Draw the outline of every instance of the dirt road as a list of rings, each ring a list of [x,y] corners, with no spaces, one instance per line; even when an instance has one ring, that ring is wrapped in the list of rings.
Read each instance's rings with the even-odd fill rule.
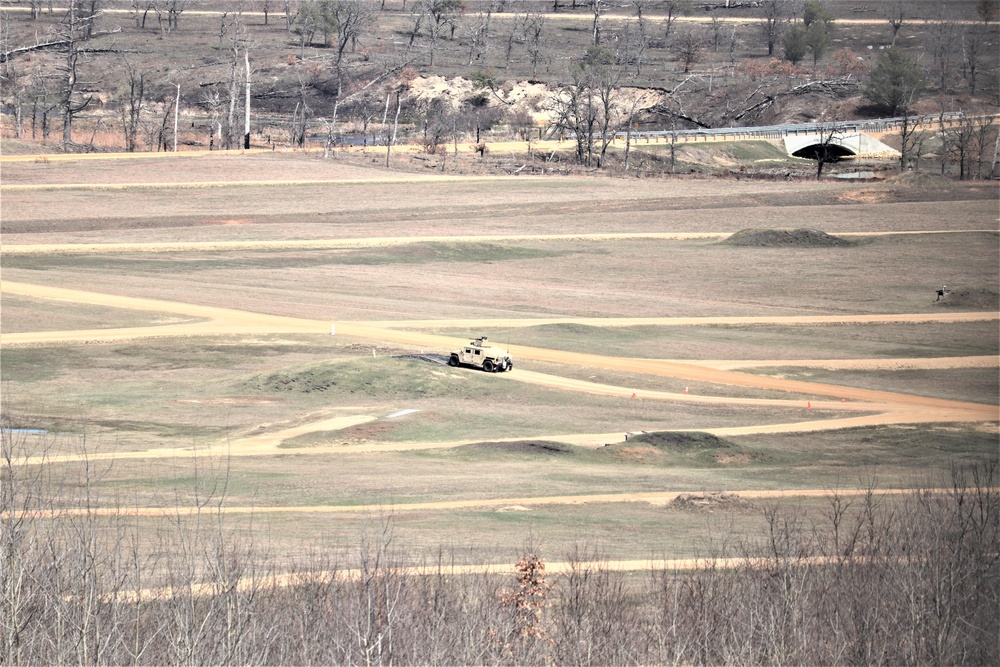
[[[495,508],[499,511],[520,510],[534,506],[622,503],[644,503],[664,507],[681,496],[696,495],[689,491],[658,491],[652,492],[477,499],[384,505],[313,505],[291,506],[233,506],[211,507],[210,513],[237,514],[372,514],[450,510]],[[203,507],[167,507],[133,508],[107,507],[105,508],[67,509],[57,510],[46,516],[75,516],[79,515],[100,516],[163,516],[192,515],[205,512]],[[752,490],[728,491],[725,494],[747,500],[768,500],[790,498],[811,498],[832,496],[834,489]],[[836,489],[837,495],[847,498],[866,495],[867,489]],[[878,497],[913,493],[913,489],[880,489],[874,494]],[[928,489],[932,493],[947,492],[947,489]]]
[[[613,386],[520,369],[496,376],[505,381],[522,382],[568,391],[663,401],[780,407],[810,409],[868,413],[854,417],[711,429],[717,435],[799,432],[895,423],[995,421],[999,415],[997,406],[740,373],[729,369],[754,365],[829,365],[859,369],[884,367],[900,360],[865,360],[736,362],[720,360],[706,362],[624,358],[523,346],[510,346],[514,357],[577,366],[794,393],[811,399],[766,399],[705,396]],[[147,337],[234,334],[310,333],[328,335],[331,322],[278,316],[176,302],[121,296],[5,281],[0,286],[3,293],[113,307],[171,313],[205,320],[201,322],[119,329],[17,333],[2,336],[3,346],[72,342],[115,341]],[[640,323],[673,326],[717,324],[782,324],[914,322],[947,322],[997,320],[997,313],[935,313],[852,316],[827,316],[727,318],[552,318],[504,322],[509,326],[528,326],[535,323],[584,322],[602,326],[633,326]],[[306,433],[337,430],[376,419],[375,415],[360,414],[312,422],[268,433],[256,433],[213,448],[235,457],[273,454],[284,440]],[[464,344],[465,339],[390,328],[406,326],[408,322],[337,322],[338,335],[445,351]],[[388,443],[303,449],[311,453],[375,451],[453,447],[468,443],[459,441],[436,443]],[[910,368],[971,367],[997,367],[998,357],[911,359],[904,361]],[[539,434],[538,438],[594,447],[624,440],[625,433],[599,434]],[[156,458],[192,456],[190,448],[165,449],[108,454],[106,458]],[[419,325],[440,328],[482,326],[482,320],[421,321]],[[49,461],[74,460],[62,456]]]
[[[421,236],[286,240],[175,242],[31,244],[6,244],[3,252],[8,255],[43,255],[157,253],[311,250],[341,250],[378,248],[428,243],[470,244],[563,241],[588,241],[592,242],[648,240],[669,241],[688,240],[722,240],[732,235],[727,232],[634,232],[630,233],[545,234],[505,234],[458,236]],[[837,233],[844,237],[992,233],[996,230],[976,229],[959,230],[906,231],[896,232],[855,232]],[[438,321],[424,321],[418,320],[395,323],[380,322],[382,326],[426,327],[439,325]],[[636,323],[658,323],[644,318],[631,318],[619,326],[632,326]],[[158,184],[157,187],[182,188],[187,184]],[[244,184],[244,182],[217,184],[221,186]],[[514,321],[538,324],[540,320]],[[749,323],[753,323],[753,318],[740,318]],[[6,189],[22,186],[2,186]],[[504,324],[509,324],[511,320],[503,320]],[[719,323],[729,323],[720,318]],[[812,323],[824,321],[819,318]]]
[[[714,558],[579,561],[545,561],[545,574],[549,576],[585,571],[596,572],[603,571],[628,572],[716,570],[775,567],[775,559],[760,557],[718,557]],[[240,579],[236,582],[236,589],[242,591],[256,591],[294,586],[306,586],[312,582],[355,581],[371,576],[371,570],[342,568],[331,571],[316,571],[261,575]],[[454,576],[484,574],[519,576],[517,565],[492,563],[480,564],[451,564],[439,568],[435,566],[408,566],[390,567],[398,576]],[[117,594],[117,600],[131,603],[162,599],[175,599],[182,592],[175,588],[151,588],[123,591]],[[230,582],[193,582],[182,591],[194,597],[215,596]],[[792,562],[782,562],[781,567],[806,567],[831,564],[839,561],[835,557],[810,556],[794,558]]]

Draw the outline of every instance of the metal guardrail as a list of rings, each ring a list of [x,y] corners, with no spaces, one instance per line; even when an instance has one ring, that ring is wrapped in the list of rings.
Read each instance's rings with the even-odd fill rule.
[[[790,135],[817,134],[833,130],[838,133],[873,132],[884,132],[899,128],[905,123],[926,125],[932,123],[955,123],[968,117],[963,111],[938,114],[916,115],[912,116],[822,123],[809,123],[803,124],[721,128],[704,128],[688,130],[631,131],[632,140],[669,138],[673,136],[686,141],[711,138],[733,140],[756,139],[779,139]],[[624,131],[615,132],[615,139],[625,139],[628,133]]]

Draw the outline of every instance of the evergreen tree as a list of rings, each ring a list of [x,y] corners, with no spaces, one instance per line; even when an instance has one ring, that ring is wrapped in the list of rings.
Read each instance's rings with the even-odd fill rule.
[[[784,54],[785,59],[797,65],[805,56],[808,51],[807,32],[801,25],[796,25],[786,31],[783,38]]]
[[[926,77],[916,62],[897,47],[890,47],[881,54],[862,89],[863,96],[875,105],[887,109],[891,115],[907,111],[911,105],[915,103],[926,86]]]

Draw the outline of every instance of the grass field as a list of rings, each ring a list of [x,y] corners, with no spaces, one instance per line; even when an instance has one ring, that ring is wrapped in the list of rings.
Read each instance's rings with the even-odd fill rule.
[[[378,172],[358,162],[281,154],[156,160],[4,164],[3,248],[32,244],[37,250],[3,254],[3,280],[163,301],[145,311],[3,292],[2,361],[5,427],[48,431],[19,437],[30,453],[48,455],[53,479],[76,480],[82,454],[94,465],[98,503],[144,508],[188,508],[213,480],[225,479],[226,505],[259,508],[252,527],[279,559],[322,545],[349,549],[380,506],[415,562],[445,546],[464,562],[508,561],[529,533],[554,558],[587,543],[615,558],[688,557],[761,528],[761,503],[693,510],[633,501],[533,504],[531,498],[684,491],[852,488],[869,480],[902,487],[941,479],[953,464],[997,456],[998,242],[995,189],[978,182],[772,183],[572,178],[444,179]],[[735,248],[710,240],[526,238],[538,234],[727,233],[750,228],[812,227],[831,233],[858,233],[852,247]],[[829,429],[821,422],[857,416],[875,419],[888,408],[813,396],[806,385],[754,385],[754,379],[813,382],[959,402],[946,412],[893,412],[895,423]],[[443,342],[486,334],[497,343],[541,350],[536,360],[516,358],[516,372],[497,376],[439,365],[420,354],[446,355]],[[632,325],[560,322],[560,318],[813,316],[876,316],[872,323]],[[317,332],[211,329],[226,319],[179,315],[167,301],[314,321]],[[743,385],[646,373],[640,360],[703,362],[761,361]],[[684,447],[623,441],[625,433],[738,428],[753,432],[724,437],[721,445]],[[267,241],[426,237],[449,239],[340,249],[267,248]],[[114,243],[263,242],[250,250],[124,250]],[[546,354],[579,353],[640,362],[616,369],[560,361]],[[878,315],[913,314],[938,319],[956,313],[980,314],[976,321],[877,322]],[[87,343],[31,341],[32,332],[89,331]],[[390,327],[329,336],[330,326],[364,322]],[[934,290],[943,284],[976,298],[934,303]],[[46,244],[100,244],[83,253],[46,251]],[[406,510],[410,503],[458,502],[455,508]],[[803,432],[768,433],[773,425],[812,424]],[[248,183],[265,180],[331,180],[303,185]],[[813,360],[857,361],[857,367],[817,366]],[[288,509],[310,507],[366,507],[355,512]],[[801,501],[807,514],[825,506],[816,498]],[[433,345],[401,342],[422,332]],[[236,513],[232,525],[246,528],[250,515]],[[476,500],[504,501],[510,505],[476,507]],[[556,319],[530,327],[515,320]],[[505,235],[506,240],[476,241],[481,235]]]

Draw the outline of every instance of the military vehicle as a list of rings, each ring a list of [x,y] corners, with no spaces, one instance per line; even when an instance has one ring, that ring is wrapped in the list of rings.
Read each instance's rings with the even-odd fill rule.
[[[448,364],[454,367],[461,365],[466,365],[481,368],[487,372],[499,372],[508,371],[513,368],[513,362],[508,352],[499,347],[489,345],[488,337],[484,336],[470,342],[464,347],[451,353]]]

